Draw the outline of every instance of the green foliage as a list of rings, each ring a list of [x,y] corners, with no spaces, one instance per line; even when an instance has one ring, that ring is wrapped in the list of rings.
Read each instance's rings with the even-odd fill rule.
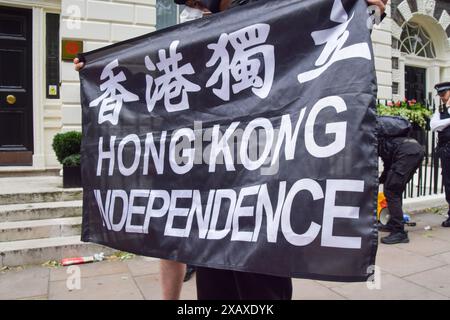
[[[427,121],[432,114],[432,112],[424,105],[415,101],[414,99],[410,101],[399,101],[395,103],[391,102],[388,102],[387,105],[381,104],[377,104],[377,114],[384,116],[399,116],[403,117],[407,119],[412,123],[417,124],[420,128],[426,129]]]
[[[55,260],[49,260],[42,264],[42,266],[52,268],[54,268],[62,266],[63,265],[59,262]]]
[[[58,160],[61,164],[65,164],[62,162],[68,157],[74,155],[80,155],[81,147],[81,142],[82,136],[81,132],[75,131],[71,131],[63,133],[59,133],[55,135],[52,146]],[[72,161],[72,159],[67,161]]]
[[[119,260],[122,261],[132,259],[136,256],[135,255],[130,253],[119,251],[114,253],[105,259],[115,261]]]
[[[80,154],[73,154],[63,159],[62,164],[66,167],[73,167],[80,166],[81,161],[80,157],[81,158]]]

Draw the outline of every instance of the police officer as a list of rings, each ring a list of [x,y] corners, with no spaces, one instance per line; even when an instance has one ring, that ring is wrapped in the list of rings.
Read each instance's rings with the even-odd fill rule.
[[[442,174],[446,197],[447,201],[450,207],[450,82],[446,82],[435,85],[435,87],[440,97],[442,102],[430,121],[430,126],[432,130],[438,132],[438,142],[436,150],[436,154],[440,157],[441,160]],[[449,208],[447,220],[442,223],[442,227],[450,227],[450,210]]]
[[[420,165],[424,157],[424,148],[415,140],[407,136],[411,129],[411,125],[408,120],[401,117],[380,116],[378,119],[378,138],[379,142],[378,149],[379,155],[382,159],[384,164],[384,170],[380,178],[380,183],[384,184],[384,190],[390,215],[390,221],[384,226],[380,226],[378,230],[382,231],[391,232],[388,236],[381,238],[382,243],[386,244],[409,243],[408,233],[404,230],[402,203],[402,195],[406,188],[407,183],[409,182]]]

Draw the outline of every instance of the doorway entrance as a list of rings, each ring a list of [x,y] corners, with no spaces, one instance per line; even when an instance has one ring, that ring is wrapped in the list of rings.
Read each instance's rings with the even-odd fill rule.
[[[409,66],[405,66],[405,98],[409,100],[415,99],[418,102],[425,104],[426,102],[426,69],[422,68],[415,67]]]
[[[32,87],[32,10],[0,6],[0,166],[32,165],[33,143],[33,110]]]

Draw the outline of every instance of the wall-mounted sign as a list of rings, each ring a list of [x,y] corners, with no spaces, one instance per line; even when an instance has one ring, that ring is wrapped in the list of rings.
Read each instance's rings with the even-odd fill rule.
[[[58,89],[57,85],[49,85],[48,88],[48,95],[51,96],[57,96],[58,94]]]
[[[73,40],[62,40],[62,60],[65,61],[71,61],[75,58],[77,54],[83,52],[83,41]]]

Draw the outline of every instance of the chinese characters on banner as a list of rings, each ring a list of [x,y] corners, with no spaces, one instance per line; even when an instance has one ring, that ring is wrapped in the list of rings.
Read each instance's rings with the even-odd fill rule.
[[[374,216],[377,190],[377,164],[375,126],[376,83],[369,32],[365,25],[369,15],[364,1],[348,0],[285,0],[271,1],[261,0],[256,3],[136,38],[83,54],[86,65],[80,73],[83,114],[82,170],[84,191],[82,240],[103,244],[121,250],[203,266],[287,276],[342,281],[363,281],[371,275],[377,247]],[[315,12],[329,12],[328,16],[319,19]]]

